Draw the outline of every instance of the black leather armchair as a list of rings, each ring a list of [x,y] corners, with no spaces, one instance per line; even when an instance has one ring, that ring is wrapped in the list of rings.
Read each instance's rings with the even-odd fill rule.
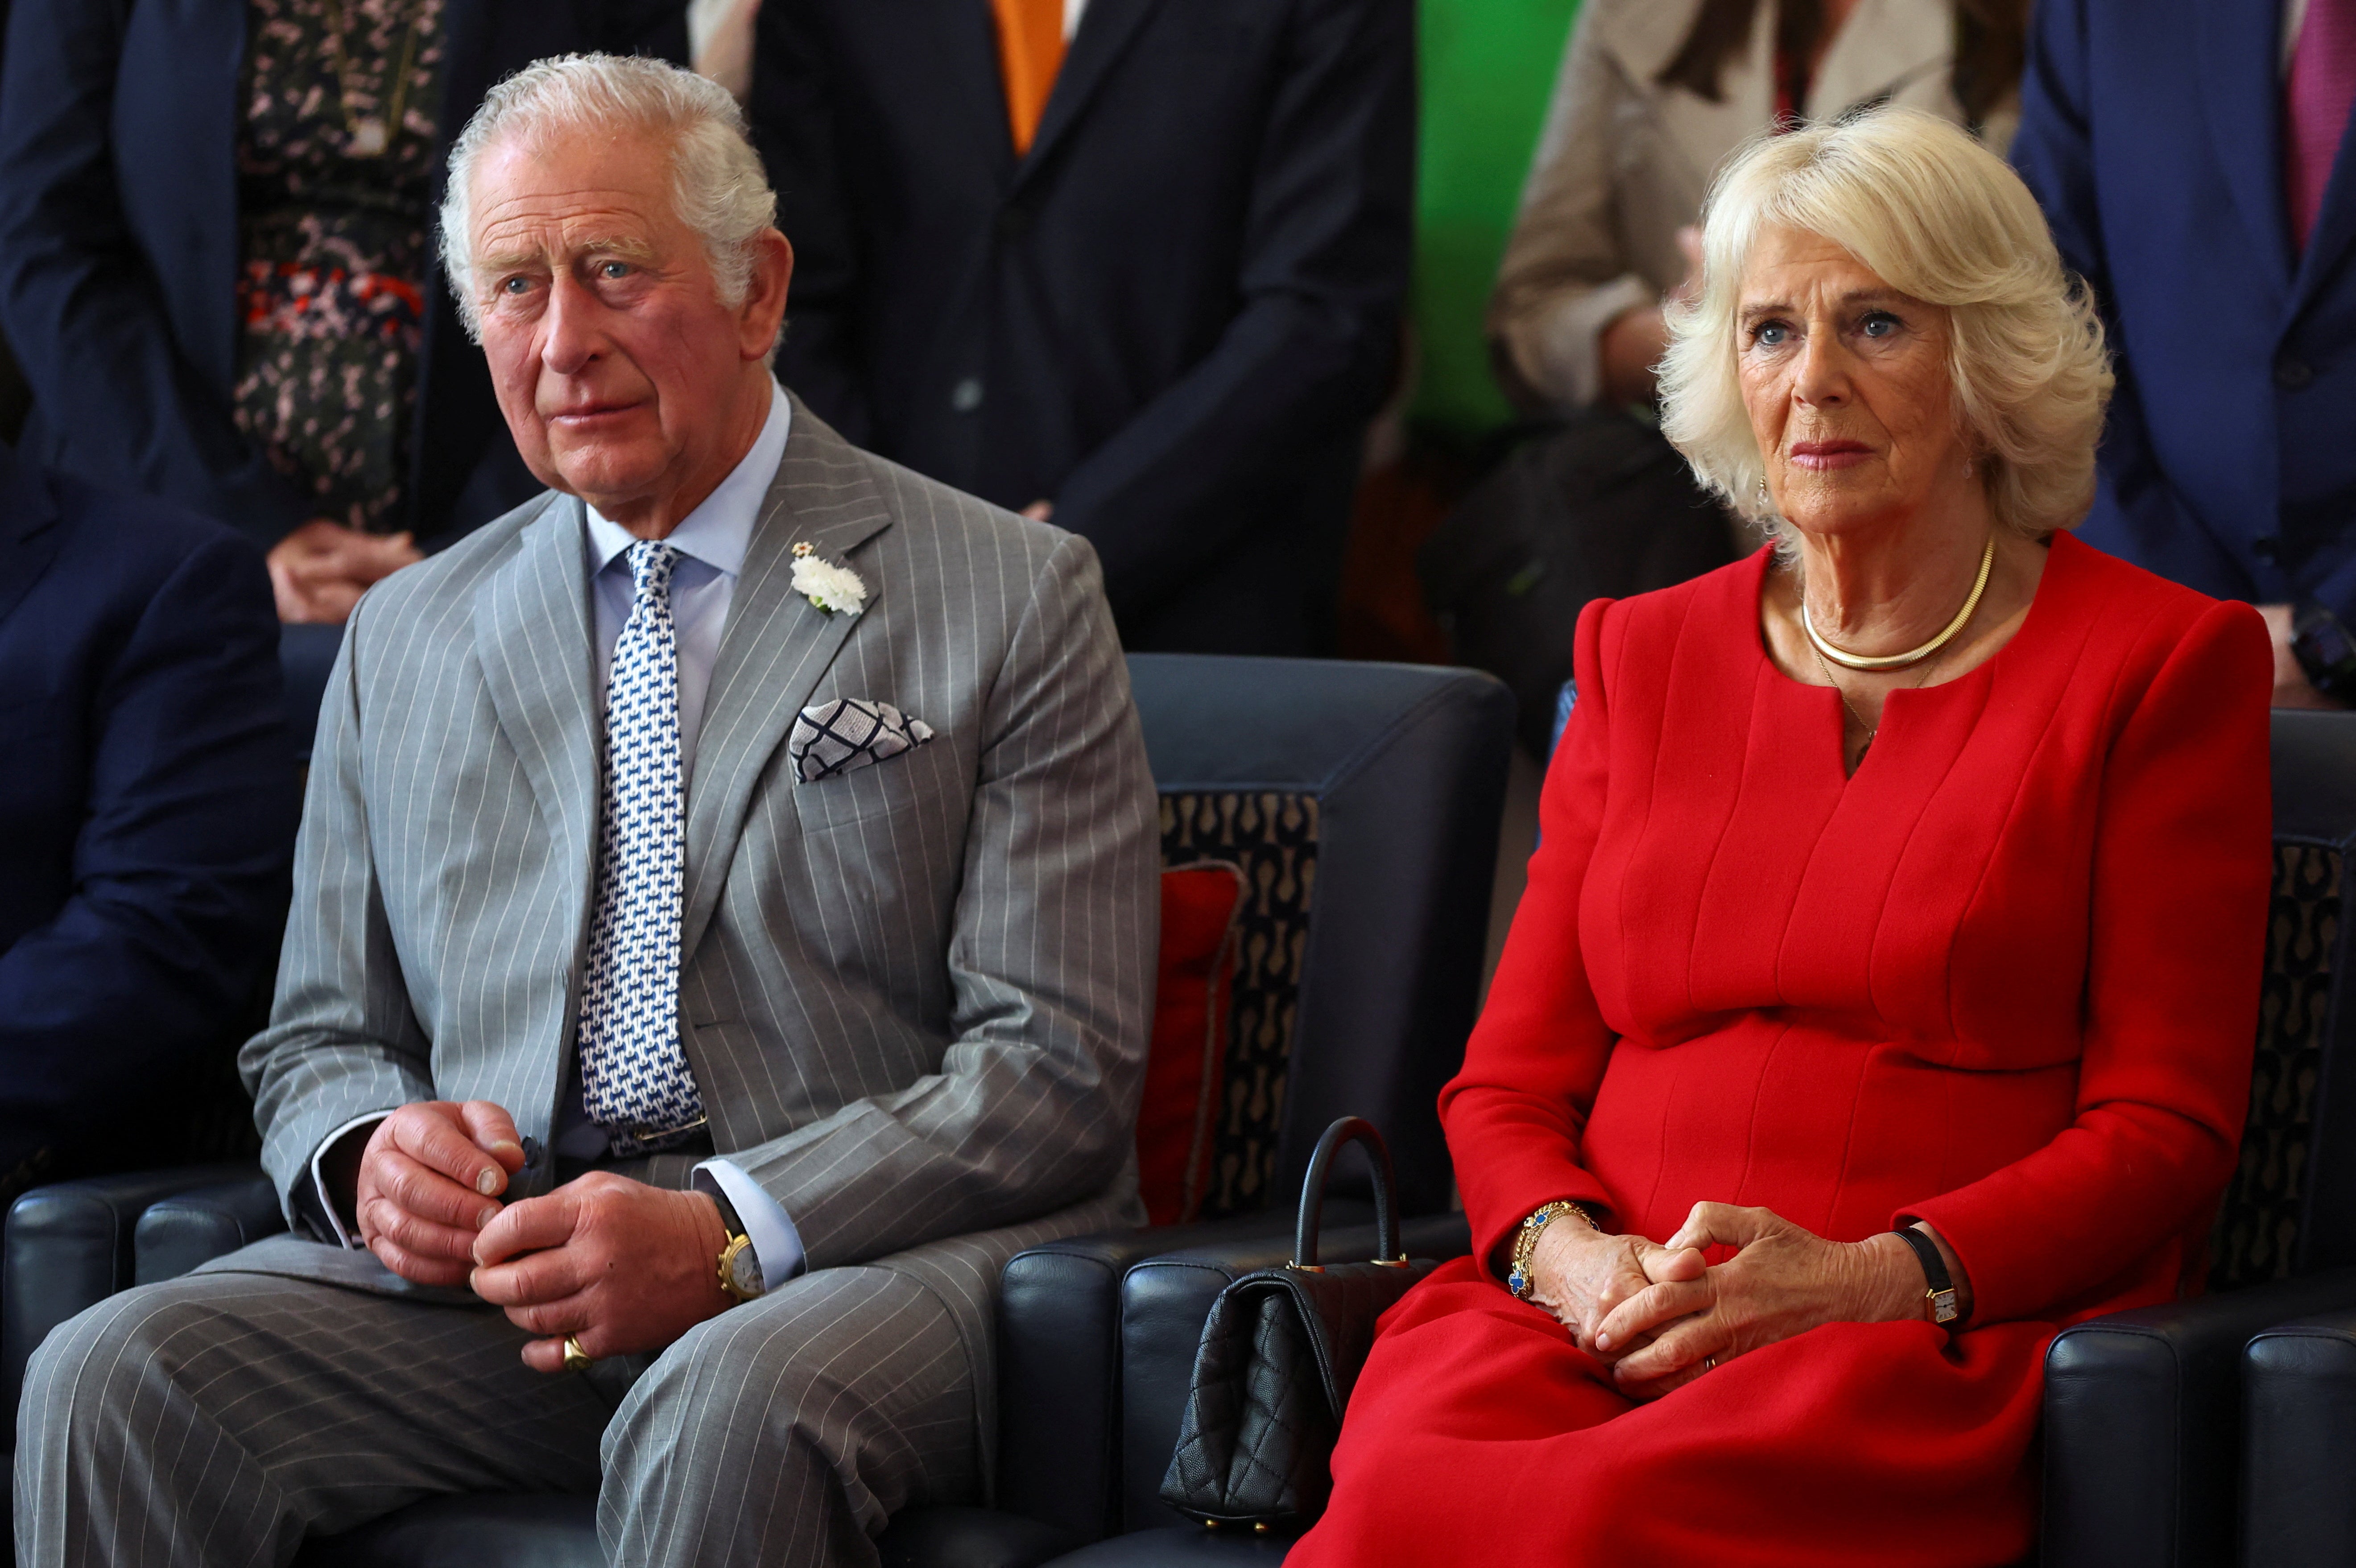
[[[2242,1562],[2247,1568],[2340,1568],[2356,1560],[2356,1307],[2343,1305],[2332,1311],[2274,1327],[2255,1336],[2244,1350]],[[2356,1296],[2343,1275],[2342,1302]]]
[[[1462,1218],[1447,1214],[1453,1183],[1434,1102],[1460,1058],[1476,1008],[1515,709],[1504,686],[1476,672],[1402,666],[1140,654],[1129,662],[1162,806],[1164,864],[1235,859],[1252,888],[1211,1190],[1196,1224],[1071,1240],[1019,1255],[1006,1268],[1001,1312],[1001,1435],[996,1509],[921,1509],[896,1519],[880,1544],[891,1568],[1027,1568],[1078,1543],[1171,1517],[1150,1496],[1166,1464],[1204,1313],[1220,1283],[1289,1253],[1293,1201],[1319,1132],[1338,1115],[1363,1114],[1384,1127],[1398,1172],[1410,1250],[1451,1256],[1465,1248]],[[590,1499],[459,1498],[427,1502],[305,1551],[307,1568],[380,1568],[491,1561],[554,1568],[598,1565]],[[132,1215],[126,1266],[81,1292],[80,1306],[130,1282],[167,1277],[278,1226],[274,1195],[254,1179],[225,1184],[210,1170],[167,1187],[117,1195]],[[1373,1244],[1363,1189],[1338,1173],[1326,1209],[1326,1244],[1337,1257]],[[1131,1366],[1125,1328],[1133,1309],[1161,1326],[1158,1350]],[[22,1267],[46,1267],[35,1243]],[[21,1266],[13,1230],[7,1266]]]
[[[2238,1518],[2247,1564],[2356,1562],[2356,1514],[2345,1503],[2356,1463],[2356,1438],[2344,1438],[2335,1456],[2303,1446],[2327,1430],[2352,1432],[2347,1381],[2306,1373],[2350,1365],[2356,1281],[2356,1029],[2345,988],[2351,927],[2343,891],[2356,826],[2356,715],[2282,710],[2273,720],[2276,880],[2252,1097],[2239,1165],[2211,1236],[2211,1294],[2197,1299],[2094,1319],[2063,1330],[2048,1352],[2044,1417],[2043,1568],[2232,1563]],[[2341,1502],[2337,1547],[2322,1555],[2301,1555],[2287,1543],[2315,1541],[2329,1525],[2309,1499],[2319,1465]],[[2245,1392],[2250,1414],[2246,1470],[2243,1438]]]
[[[1461,1217],[1446,1213],[1453,1187],[1435,1095],[1458,1063],[1475,1009],[1514,710],[1505,689],[1483,676],[1422,668],[1137,656],[1130,662],[1155,776],[1164,796],[1165,861],[1181,864],[1193,851],[1178,841],[1182,817],[1207,800],[1275,796],[1317,801],[1317,886],[1281,1093],[1281,1128],[1260,1151],[1266,1176],[1221,1219],[1186,1227],[1079,1238],[1024,1253],[1008,1264],[1001,1303],[1001,1443],[996,1510],[963,1510],[955,1548],[895,1560],[937,1568],[1041,1563],[1006,1549],[1023,1520],[1051,1526],[1070,1544],[1174,1522],[1154,1496],[1173,1445],[1194,1348],[1211,1298],[1229,1278],[1289,1256],[1293,1206],[1317,1136],[1339,1115],[1364,1115],[1382,1125],[1398,1167],[1409,1250],[1451,1257],[1469,1246]],[[1338,1257],[1372,1245],[1355,1171],[1334,1179],[1324,1244]],[[1228,694],[1215,698],[1200,678],[1205,670],[1238,677]],[[920,1519],[911,1514],[886,1534],[887,1553]],[[1230,1094],[1256,1071],[1248,1061],[1230,1064]]]

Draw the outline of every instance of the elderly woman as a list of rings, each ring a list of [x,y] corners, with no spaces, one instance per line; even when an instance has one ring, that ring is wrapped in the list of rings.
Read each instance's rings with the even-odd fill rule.
[[[1677,314],[1664,374],[1667,428],[1704,481],[1766,526],[1772,548],[1676,589],[1587,608],[1577,632],[1578,703],[1546,789],[1543,843],[1483,1021],[1441,1104],[1477,1250],[1428,1279],[1389,1317],[1347,1413],[1331,1509],[1295,1563],[2007,1563],[2030,1546],[2041,1354],[2060,1324],[2173,1297],[2199,1281],[2205,1219],[2232,1166],[2246,1090],[2267,883],[2266,635],[2254,612],[2177,587],[2077,543],[2109,379],[2091,304],[2068,285],[2038,209],[2013,174],[1961,131],[1922,113],[1890,110],[1753,144],[1725,175],[1708,207],[1700,297]]]

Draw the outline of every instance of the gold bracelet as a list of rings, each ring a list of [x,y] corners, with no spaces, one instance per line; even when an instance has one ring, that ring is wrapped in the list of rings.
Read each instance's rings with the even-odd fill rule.
[[[1531,1273],[1532,1260],[1540,1233],[1551,1221],[1565,1214],[1575,1215],[1600,1234],[1601,1229],[1590,1213],[1580,1203],[1558,1199],[1541,1206],[1521,1222],[1515,1243],[1506,1288],[1516,1299],[1529,1300],[1535,1283]]]

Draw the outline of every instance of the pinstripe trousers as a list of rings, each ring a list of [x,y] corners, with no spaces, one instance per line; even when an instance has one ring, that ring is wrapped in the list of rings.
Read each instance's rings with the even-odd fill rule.
[[[582,1375],[533,1373],[518,1358],[528,1337],[494,1309],[408,1300],[295,1278],[216,1267],[116,1296],[55,1330],[34,1358],[18,1415],[16,1531],[19,1568],[145,1568],[288,1564],[306,1537],[336,1533],[429,1496],[481,1491],[599,1493],[599,1537],[615,1564],[875,1564],[872,1534],[903,1506],[972,1499],[978,1489],[973,1376],[951,1313],[925,1284],[886,1266],[821,1269],[699,1326],[636,1373],[617,1360]]]

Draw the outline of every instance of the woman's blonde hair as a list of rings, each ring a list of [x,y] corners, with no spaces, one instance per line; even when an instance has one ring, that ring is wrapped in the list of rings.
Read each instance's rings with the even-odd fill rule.
[[[2065,274],[2042,214],[2017,174],[1957,126],[1919,111],[1884,107],[1846,120],[1761,137],[1738,154],[1716,180],[1704,208],[1703,284],[1698,299],[1669,308],[1670,344],[1660,370],[1662,427],[1704,485],[1784,543],[1784,527],[1761,497],[1764,471],[1738,377],[1740,283],[1752,243],[1769,224],[1814,234],[1842,247],[1894,289],[1949,311],[1951,378],[1964,431],[1996,521],[2031,538],[2076,526],[2093,501],[2096,448],[2113,381],[2102,326],[2084,285]]]

